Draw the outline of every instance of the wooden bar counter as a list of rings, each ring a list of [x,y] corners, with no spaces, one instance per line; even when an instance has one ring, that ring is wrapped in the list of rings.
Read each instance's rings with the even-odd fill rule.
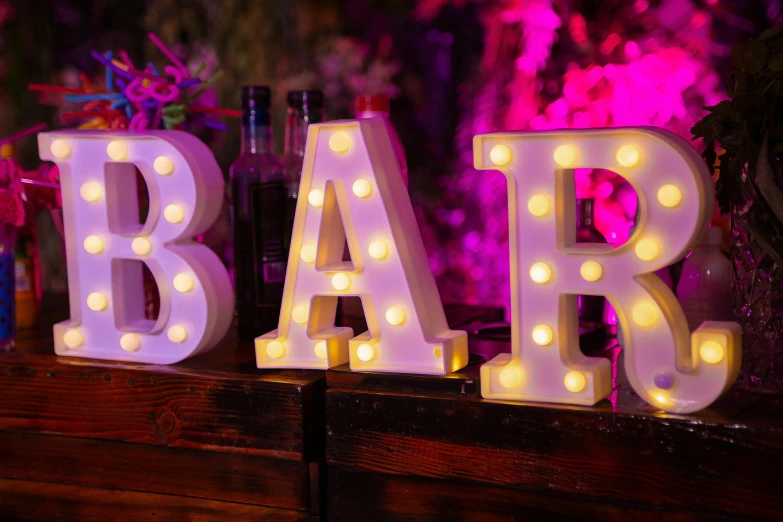
[[[614,394],[594,407],[492,402],[481,399],[478,363],[447,377],[354,373],[343,367],[328,371],[257,370],[252,345],[228,340],[213,352],[170,366],[142,365],[54,356],[50,324],[67,316],[62,305],[42,319],[40,329],[20,333],[15,353],[0,353],[0,520],[327,520],[344,521],[417,520],[634,520],[783,520],[783,397],[732,391],[707,411],[687,416],[668,415],[644,403],[632,392],[622,372],[621,351],[613,340],[590,341],[616,368]],[[501,319],[498,310],[446,306],[452,328]]]
[[[0,353],[0,517],[4,520],[225,520],[232,516],[242,520],[307,520],[320,516],[320,463],[323,457],[324,371],[258,371],[252,344],[227,341],[210,353],[167,367],[62,357],[53,355],[51,326],[32,331],[20,332],[16,353]],[[66,311],[42,324],[68,317]]]
[[[619,347],[610,340],[600,352],[615,362],[615,390],[611,397],[592,407],[492,402],[481,399],[478,364],[445,378],[352,373],[343,367],[327,372],[327,454],[328,513],[331,520],[567,520],[649,521],[783,519],[783,398],[733,391],[705,412],[686,416],[669,415],[648,405],[633,393],[622,372]]]

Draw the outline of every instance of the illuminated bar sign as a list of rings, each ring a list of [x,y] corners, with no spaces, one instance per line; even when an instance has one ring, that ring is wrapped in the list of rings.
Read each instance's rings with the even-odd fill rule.
[[[592,405],[611,394],[610,361],[583,356],[578,346],[577,295],[605,295],[614,307],[624,334],[624,360],[631,386],[646,401],[669,412],[689,413],[710,405],[736,380],[740,365],[741,331],[736,323],[708,322],[692,333],[673,293],[652,273],[684,257],[704,232],[713,210],[713,189],[707,166],[690,144],[669,132],[649,127],[571,131],[494,133],[474,137],[475,167],[503,171],[509,186],[512,352],[498,356],[481,367],[482,396],[491,399]],[[225,335],[232,317],[233,299],[229,278],[216,255],[190,238],[207,229],[217,216],[223,197],[223,178],[209,149],[195,137],[179,132],[115,133],[70,131],[40,134],[41,158],[57,162],[61,173],[72,318],[55,326],[55,351],[62,355],[169,364],[214,346]],[[347,363],[356,371],[445,375],[468,364],[467,335],[449,329],[386,125],[381,118],[310,125],[301,183],[278,328],[255,340],[257,367],[325,369]],[[574,168],[601,168],[617,172],[633,185],[639,197],[639,219],[632,237],[623,246],[576,244]],[[360,333],[334,324],[338,297],[361,297],[369,331]],[[148,264],[162,296],[157,321],[144,319],[141,262]],[[149,188],[149,217],[140,225],[135,191],[137,167]],[[351,260],[343,260],[346,243]]]

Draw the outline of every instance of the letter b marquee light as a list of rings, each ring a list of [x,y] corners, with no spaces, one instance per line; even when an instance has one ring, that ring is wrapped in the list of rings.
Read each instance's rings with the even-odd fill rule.
[[[116,133],[81,131],[64,131],[38,134],[41,159],[54,161],[60,169],[70,298],[71,320],[54,325],[55,351],[60,355],[163,364],[173,363],[209,349],[221,340],[230,326],[233,314],[233,293],[228,275],[221,261],[210,249],[190,239],[206,230],[218,216],[223,200],[223,175],[205,143],[186,133],[175,131]],[[146,264],[155,278],[160,293],[160,310],[156,321],[145,319],[142,262]],[[137,191],[136,168],[142,174],[149,191],[149,211],[144,224],[140,224]]]
[[[663,129],[629,128],[531,133],[493,133],[474,137],[475,168],[499,170],[508,178],[509,196],[512,315],[512,353],[498,356],[481,368],[482,394],[485,398],[592,405],[611,394],[611,365],[607,359],[585,357],[578,348],[577,295],[605,295],[616,310],[624,336],[625,369],[633,389],[649,403],[670,412],[687,413],[707,407],[735,381],[740,366],[741,330],[737,323],[706,322],[692,334],[674,294],[653,272],[682,258],[706,230],[715,203],[708,168],[689,143]],[[630,241],[616,249],[608,245],[576,245],[574,168],[603,168],[619,173],[633,185],[639,198],[639,221]]]
[[[463,367],[468,360],[466,332],[449,330],[415,217],[383,118],[310,125],[298,201],[278,329],[256,339],[257,365],[261,368],[328,368],[349,362],[352,370],[443,375]],[[359,296],[362,300],[369,331],[354,337],[352,329],[334,327],[338,297]],[[350,261],[343,261],[346,242],[350,253]]]

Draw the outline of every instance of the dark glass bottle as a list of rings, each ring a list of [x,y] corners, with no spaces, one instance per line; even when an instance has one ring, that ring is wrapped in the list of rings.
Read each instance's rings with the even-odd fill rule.
[[[288,108],[285,137],[285,148],[282,160],[284,171],[284,180],[287,191],[286,216],[286,244],[288,248],[292,234],[303,164],[307,134],[307,126],[312,123],[319,123],[323,121],[323,95],[321,91],[290,91],[287,96]]]
[[[275,329],[278,323],[287,263],[285,212],[286,191],[282,164],[272,151],[272,134],[269,111],[271,94],[269,88],[264,86],[247,86],[242,88],[242,139],[240,155],[230,167],[232,210],[232,223],[234,231],[234,275],[238,335],[240,339],[249,340]]]
[[[576,239],[577,243],[606,243],[604,236],[596,229],[594,221],[594,199],[576,199]],[[601,323],[603,320],[605,298],[601,296],[581,295],[579,298],[579,320],[597,323]]]

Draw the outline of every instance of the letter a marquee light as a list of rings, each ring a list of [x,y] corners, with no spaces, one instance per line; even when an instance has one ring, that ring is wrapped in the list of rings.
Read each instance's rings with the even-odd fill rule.
[[[349,362],[352,370],[443,375],[463,367],[468,360],[466,332],[449,330],[418,227],[384,121],[380,118],[312,125],[309,129],[297,209],[278,329],[256,339],[257,363],[260,368],[328,368]],[[334,322],[338,297],[357,296],[361,298],[369,330],[355,337],[352,329],[335,327]],[[346,241],[351,261],[342,260]]]

